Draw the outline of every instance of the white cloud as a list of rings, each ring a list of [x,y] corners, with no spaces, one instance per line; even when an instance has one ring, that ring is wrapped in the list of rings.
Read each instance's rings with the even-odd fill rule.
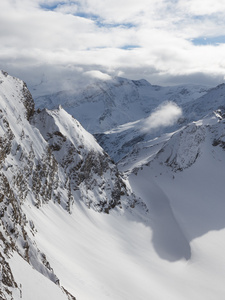
[[[73,2],[68,0],[61,1],[49,0],[0,0],[0,35],[1,39],[0,60],[0,68],[5,68],[16,76],[31,73],[24,78],[29,84],[31,76],[39,76],[39,70],[46,68],[48,74],[64,74],[76,77],[86,73],[93,76],[114,76],[121,73],[125,77],[136,79],[145,78],[155,84],[176,83],[178,76],[185,79],[187,83],[192,81],[193,76],[196,83],[196,74],[202,74],[202,78],[209,78],[208,82],[219,83],[224,78],[225,52],[224,44],[216,46],[212,45],[200,46],[192,44],[191,40],[200,37],[209,37],[218,36],[225,31],[225,25],[224,21],[225,9],[223,1],[215,0],[206,0],[203,5],[201,0],[181,0],[177,1],[161,0],[121,0],[78,0]],[[78,76],[77,68],[83,69]],[[36,78],[37,83],[41,78]],[[62,82],[62,76],[58,79]]]
[[[103,72],[96,70],[92,70],[90,71],[86,71],[84,74],[84,76],[87,76],[95,79],[106,80],[111,80],[112,78],[111,76],[105,73],[101,73]]]
[[[225,9],[225,4],[224,0],[203,0],[205,1],[199,0],[180,0],[178,6],[179,4],[179,8],[184,9],[186,13],[188,12],[189,14],[202,16],[205,15],[210,15],[218,13],[223,13],[224,15]]]
[[[143,127],[142,130],[146,132],[147,132],[158,129],[162,127],[173,126],[182,115],[182,109],[177,105],[173,102],[166,102],[162,104],[153,112],[151,114],[143,123]]]

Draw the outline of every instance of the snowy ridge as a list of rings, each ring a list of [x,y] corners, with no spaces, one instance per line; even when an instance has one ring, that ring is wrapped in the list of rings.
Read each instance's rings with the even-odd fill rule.
[[[82,200],[88,207],[91,207],[98,211],[108,212],[112,208],[123,203],[127,202],[127,196],[130,196],[131,201],[130,205],[134,205],[135,197],[132,196],[116,167],[108,156],[98,144],[92,135],[85,130],[76,120],[60,107],[58,110],[44,110],[35,114],[31,122],[38,128],[49,145],[59,165],[63,168],[66,175],[66,183],[72,191],[71,198],[72,203],[75,199],[78,201]],[[71,203],[67,204],[70,208]],[[121,202],[122,197],[123,201]]]
[[[132,170],[136,172],[145,165],[151,166],[151,164],[158,164],[158,167],[155,166],[156,169],[161,169],[160,165],[165,165],[174,172],[181,171],[192,166],[202,154],[204,151],[205,140],[210,139],[211,142],[210,147],[214,150],[213,146],[218,146],[224,147],[224,120],[220,110],[213,113],[211,117],[207,117],[197,122],[193,122],[170,134],[165,134],[160,137],[150,140],[138,143],[129,154],[122,159],[118,164],[119,168],[124,171]]]
[[[31,127],[27,119],[32,116],[34,104],[31,100],[32,99],[24,83],[21,81],[10,76],[5,72],[1,72],[0,96],[1,98],[0,106],[1,118],[1,172],[0,176],[1,192],[1,226],[3,230],[1,232],[2,248],[1,257],[6,265],[8,258],[12,255],[12,251],[16,251],[37,270],[56,283],[58,282],[58,278],[54,273],[43,252],[38,249],[32,236],[29,236],[28,231],[34,232],[32,220],[28,220],[22,209],[23,201],[27,198],[38,201],[36,197],[31,195],[31,188],[35,192],[35,188],[30,180],[35,174],[35,169],[39,163],[43,165],[42,161],[45,152],[46,144],[42,137]],[[2,296],[4,300],[7,294],[12,294],[12,288],[17,289],[17,295],[20,293],[18,284],[14,280],[10,268],[5,268],[3,272],[4,279],[3,282],[3,291]],[[37,147],[34,147],[34,142],[38,140]],[[8,278],[12,277],[8,282]]]
[[[27,289],[26,284],[23,289],[18,281],[14,279],[9,259],[17,253],[36,270],[48,278],[57,285],[61,285],[59,279],[55,274],[45,254],[40,248],[36,241],[37,230],[36,225],[28,212],[24,210],[27,205],[36,211],[51,203],[62,208],[67,215],[73,211],[73,206],[80,205],[83,201],[87,207],[91,207],[98,211],[103,211],[108,213],[110,209],[117,207],[121,211],[127,207],[134,206],[137,201],[130,188],[108,156],[97,143],[91,134],[87,133],[78,122],[61,109],[50,111],[35,112],[33,100],[24,82],[10,76],[5,72],[0,72],[0,79],[0,129],[0,184],[1,188],[0,199],[1,225],[1,256],[2,268],[1,295],[2,299],[17,299]],[[59,299],[76,299],[65,288],[61,287],[61,295]],[[44,291],[38,296],[45,300]],[[22,261],[21,266],[27,269]],[[54,294],[56,288],[52,287],[53,292]],[[19,280],[23,281],[20,275]]]
[[[189,167],[194,164],[198,157],[201,153],[201,146],[205,139],[205,129],[201,126],[197,126],[193,123],[177,133],[173,135],[169,141],[166,144],[160,151],[157,156],[160,161],[164,162],[175,171],[182,170]]]

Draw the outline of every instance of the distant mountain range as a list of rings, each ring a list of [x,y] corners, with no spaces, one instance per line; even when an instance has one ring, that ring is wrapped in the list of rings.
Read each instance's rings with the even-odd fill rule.
[[[106,81],[97,81],[83,89],[64,91],[49,95],[42,96],[35,99],[36,107],[41,109],[45,108],[52,109],[57,108],[60,104],[70,114],[80,122],[85,129],[92,133],[101,133],[123,124],[139,120],[149,116],[152,111],[162,103],[166,101],[172,101],[181,106],[189,102],[193,101],[207,93],[209,89],[203,86],[192,86],[192,85],[173,87],[164,87],[152,85],[145,80],[130,80],[123,78],[117,77],[112,80]]]
[[[85,129],[94,134],[100,144],[116,162],[129,153],[137,142],[149,140],[166,133],[172,132],[191,122],[201,119],[214,111],[219,109],[224,110],[225,96],[225,83],[213,88],[208,88],[203,86],[193,85],[166,87],[152,85],[145,80],[134,81],[123,78],[117,77],[109,81],[98,81],[82,90],[68,91],[64,91],[54,94],[39,97],[35,100],[37,108],[45,108],[52,109],[57,108],[60,104],[70,114],[80,122]],[[159,126],[147,132],[143,131],[145,120],[156,110],[166,103],[173,103],[182,109],[182,115],[169,126]]]

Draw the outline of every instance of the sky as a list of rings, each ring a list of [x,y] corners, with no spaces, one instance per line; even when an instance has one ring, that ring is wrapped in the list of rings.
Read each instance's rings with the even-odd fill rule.
[[[25,80],[32,91],[52,92],[63,89],[74,88],[95,78],[108,80],[112,77],[119,76],[135,80],[144,78],[153,84],[166,85],[189,84],[201,84],[214,86],[225,81],[225,0],[219,0],[91,0],[63,1],[45,0],[0,0],[0,36],[1,40],[0,53],[0,68],[19,78]]]

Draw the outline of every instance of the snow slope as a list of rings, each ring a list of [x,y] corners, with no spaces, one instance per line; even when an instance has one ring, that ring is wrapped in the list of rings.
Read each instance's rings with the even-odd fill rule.
[[[137,195],[151,203],[151,211],[157,219],[157,211],[169,206],[190,247],[190,256],[188,264],[188,270],[183,271],[187,274],[192,274],[191,278],[186,278],[186,283],[189,287],[188,291],[184,289],[184,293],[179,298],[181,299],[223,299],[224,291],[222,280],[224,276],[224,259],[223,259],[225,227],[224,217],[225,209],[224,194],[225,158],[224,143],[225,121],[214,117],[191,124],[168,138],[161,143],[161,149],[157,149],[155,155],[150,155],[146,161],[146,154],[141,161],[141,154],[139,158],[139,165],[122,164],[123,170],[127,166],[131,185]],[[152,240],[153,244],[160,257],[166,258],[164,251],[165,249],[167,257],[170,250],[174,247],[173,252],[176,253],[178,240],[170,237],[171,227],[173,235],[176,232],[169,221],[169,213],[161,212],[159,224],[156,231],[158,236],[161,225],[165,232],[163,248],[156,235]],[[165,247],[167,239],[169,240],[169,247]],[[153,152],[150,146],[149,151]],[[192,286],[193,282],[196,286]]]
[[[199,98],[198,97],[198,101],[192,101],[189,103],[184,104],[183,109],[184,117],[188,120],[185,120],[189,122],[192,121],[196,121],[203,118],[204,117],[211,112],[219,109],[223,112],[224,112],[225,106],[225,84],[221,84],[216,87],[211,89],[204,95]]]
[[[46,279],[43,275],[38,272],[33,268],[20,256],[15,252],[9,260],[10,266],[16,282],[19,283],[19,290],[17,291],[14,290],[12,294],[13,299],[36,300],[47,300],[51,299],[58,300],[67,300],[68,298],[66,294],[56,285],[51,281]]]
[[[27,205],[26,212],[34,220],[38,227],[37,240],[47,254],[57,273],[61,275],[63,285],[77,295],[77,299],[176,299],[217,299],[222,300],[225,292],[224,281],[225,270],[224,266],[225,232],[224,211],[225,213],[224,193],[225,153],[223,147],[225,121],[219,121],[217,116],[192,124],[161,141],[161,150],[147,161],[142,161],[142,166],[126,169],[130,184],[133,190],[142,200],[147,207],[138,205],[135,209],[121,211],[111,210],[109,215],[98,213],[83,206],[75,205],[72,214],[67,217],[64,210],[59,207],[51,205],[37,211]]]
[[[20,283],[15,281],[14,274],[11,267],[11,257],[17,253],[19,254],[21,263],[19,268],[29,263],[30,265],[29,270],[34,268],[56,284],[51,288],[52,292],[59,290],[58,283],[58,279],[48,262],[45,255],[38,247],[34,238],[34,224],[24,213],[22,206],[26,198],[32,199],[32,205],[41,198],[35,196],[37,191],[36,187],[34,184],[35,173],[37,166],[42,167],[45,162],[46,143],[37,130],[31,127],[29,121],[34,112],[34,103],[30,94],[25,84],[21,80],[11,77],[5,72],[0,72],[0,122],[1,126],[0,133],[0,181],[1,191],[0,195],[1,227],[0,237],[1,241],[1,250],[0,254],[1,262],[1,299],[10,299],[13,294],[15,299],[19,299],[21,291]],[[45,168],[47,172],[51,169],[51,157],[48,157],[49,161]],[[61,290],[59,299],[66,299]],[[44,186],[48,186],[53,183],[48,180]],[[43,192],[42,196],[48,201]],[[27,232],[31,233],[30,238]],[[46,292],[42,291],[42,295]]]
[[[61,108],[54,111],[43,111],[35,112],[33,100],[24,82],[10,76],[6,72],[0,71],[0,185],[1,189],[0,196],[0,223],[1,227],[0,238],[1,242],[0,255],[2,268],[1,295],[2,299],[11,299],[11,295],[26,294],[32,281],[24,281],[23,273],[19,277],[17,267],[12,271],[10,258],[19,254],[22,259],[16,266],[26,269],[28,273],[32,273],[31,268],[27,267],[24,261],[40,273],[53,282],[55,286],[48,284],[53,293],[61,295],[58,299],[64,299],[66,294],[68,299],[74,299],[74,296],[70,295],[60,283],[59,275],[55,274],[54,270],[36,239],[36,225],[30,216],[24,212],[24,208],[27,204],[37,211],[43,206],[48,206],[51,202],[63,209],[66,216],[72,212],[74,203],[84,202],[87,207],[108,213],[112,209],[116,207],[121,211],[135,205],[138,201],[118,170],[109,157],[97,143],[92,135],[85,131],[81,125]],[[39,277],[34,275],[33,286]],[[36,295],[44,295],[47,291],[41,291]],[[23,281],[22,288],[19,287]],[[41,280],[43,285],[45,280]]]

